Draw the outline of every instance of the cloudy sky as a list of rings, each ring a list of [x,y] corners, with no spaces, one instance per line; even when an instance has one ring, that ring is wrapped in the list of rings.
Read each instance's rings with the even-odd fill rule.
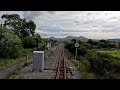
[[[10,14],[15,13],[19,14],[22,18],[27,18],[29,21],[29,19],[33,20],[36,24],[36,32],[41,34],[40,35],[43,37],[49,37],[53,36],[57,38],[62,38],[68,36],[83,36],[87,38],[96,39],[107,39],[116,38],[120,38],[120,11],[0,11],[0,16],[7,13]],[[4,22],[3,21],[0,17],[0,23]]]

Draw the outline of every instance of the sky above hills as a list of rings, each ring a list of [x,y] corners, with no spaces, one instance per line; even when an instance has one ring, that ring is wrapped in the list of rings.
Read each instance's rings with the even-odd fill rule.
[[[29,19],[33,20],[36,24],[36,31],[38,34],[39,32],[42,37],[52,37],[60,38],[68,36],[83,36],[87,38],[96,39],[105,39],[120,38],[120,11],[0,11],[0,16],[7,13],[7,14],[11,14],[15,13],[20,15],[23,18],[27,18],[29,21]],[[0,23],[3,23],[3,21],[0,17]]]

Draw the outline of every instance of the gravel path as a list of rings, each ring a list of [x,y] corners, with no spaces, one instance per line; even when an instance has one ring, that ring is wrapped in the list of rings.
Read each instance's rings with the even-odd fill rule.
[[[20,62],[22,63],[17,64],[5,69],[4,70],[0,72],[0,79],[6,78],[5,77],[6,75],[14,71],[18,65],[23,65],[24,63],[25,62]],[[29,62],[33,61],[31,60],[33,59],[29,59]]]

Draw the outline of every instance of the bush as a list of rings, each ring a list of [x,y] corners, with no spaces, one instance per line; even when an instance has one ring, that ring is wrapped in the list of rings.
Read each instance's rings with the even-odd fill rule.
[[[15,33],[9,30],[8,32],[8,29],[4,28],[0,28],[0,57],[3,58],[16,58],[20,55],[22,54],[23,50],[21,43],[21,40],[17,35],[13,34]]]
[[[22,41],[24,48],[33,48],[37,46],[37,43],[34,37],[32,36],[27,36],[29,37],[22,38]]]
[[[84,46],[80,45],[80,47],[78,49],[78,53],[77,54],[81,56],[83,56],[87,54],[87,50]]]
[[[88,49],[92,49],[93,47],[94,46],[88,43],[89,44],[86,43],[81,44],[86,47]]]
[[[68,43],[66,43],[65,48],[69,50],[67,51],[69,51],[73,54],[75,54],[75,52],[76,48],[75,48],[74,44]]]
[[[113,57],[107,54],[101,53],[89,52],[86,56],[87,60],[89,61],[91,66],[91,70],[92,70],[96,73],[102,78],[108,79],[111,78],[116,78],[120,77],[120,62],[117,61],[112,58]]]
[[[39,43],[39,45],[37,49],[38,50],[40,51],[44,51],[45,47],[44,43]]]
[[[77,49],[77,55],[80,56],[85,56],[83,55],[87,54],[87,50],[86,47],[85,47],[82,45],[80,45]],[[74,44],[68,43],[67,43],[65,47],[66,48],[72,53],[75,54],[76,48]]]

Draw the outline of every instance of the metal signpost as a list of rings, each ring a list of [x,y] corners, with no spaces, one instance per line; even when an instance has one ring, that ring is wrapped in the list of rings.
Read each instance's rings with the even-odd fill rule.
[[[75,43],[76,50],[75,55],[75,59],[76,61],[77,53],[77,48],[79,47],[79,43]]]

